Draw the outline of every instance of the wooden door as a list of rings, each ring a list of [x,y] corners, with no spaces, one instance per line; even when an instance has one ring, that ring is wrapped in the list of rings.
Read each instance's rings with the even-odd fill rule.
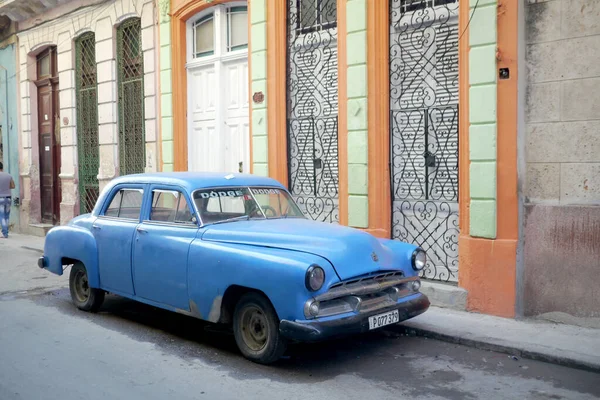
[[[56,69],[56,52],[54,47],[38,56],[38,78],[36,82],[38,99],[38,129],[40,158],[40,179],[41,218],[44,223],[56,224],[60,222],[61,189],[58,175],[60,170],[60,146],[59,133],[56,129],[59,124],[58,81]]]
[[[186,57],[188,104],[188,171],[229,172],[248,172],[250,155],[249,121],[248,66],[248,17],[246,5],[220,5],[211,8],[190,19],[187,26],[189,44]]]
[[[224,89],[222,93],[223,98],[220,104],[224,107],[223,116],[224,120],[222,137],[224,161],[224,170],[228,172],[249,172],[250,145],[249,142],[249,106],[248,83],[248,66],[247,56],[224,63],[220,69],[223,71],[221,85]]]

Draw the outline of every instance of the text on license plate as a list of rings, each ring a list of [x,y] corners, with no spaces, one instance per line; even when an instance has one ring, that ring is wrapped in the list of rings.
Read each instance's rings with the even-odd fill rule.
[[[398,310],[394,310],[389,312],[381,314],[376,315],[369,317],[369,328],[370,330],[378,328],[387,325],[393,324],[399,322],[399,314]]]

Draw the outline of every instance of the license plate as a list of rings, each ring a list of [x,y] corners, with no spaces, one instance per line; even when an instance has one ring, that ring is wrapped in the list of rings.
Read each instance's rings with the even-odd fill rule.
[[[394,310],[389,312],[369,317],[369,330],[380,328],[381,327],[399,322],[399,314],[398,310]]]

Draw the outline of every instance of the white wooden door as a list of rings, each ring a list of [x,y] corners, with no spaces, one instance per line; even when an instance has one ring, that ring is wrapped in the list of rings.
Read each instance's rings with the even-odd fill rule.
[[[223,91],[224,129],[222,137],[223,150],[225,167],[227,172],[233,171],[238,172],[249,172],[249,107],[248,84],[248,64],[247,59],[242,59],[233,61],[225,62],[221,69],[223,72],[223,78],[222,83]]]
[[[249,126],[248,56],[247,49],[247,3],[239,1],[212,7],[192,18],[188,22],[187,88],[188,92],[188,171],[223,172],[249,172],[250,145]]]
[[[193,171],[220,171],[222,167],[219,155],[221,153],[219,133],[216,126],[218,98],[215,94],[218,88],[214,65],[209,65],[188,70],[188,91],[189,95],[188,108],[188,170]]]

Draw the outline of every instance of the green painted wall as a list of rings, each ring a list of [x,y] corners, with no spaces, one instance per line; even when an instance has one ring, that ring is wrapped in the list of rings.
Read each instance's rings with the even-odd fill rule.
[[[368,139],[367,96],[368,92],[367,81],[367,23],[366,19],[367,13],[367,5],[366,0],[348,0],[346,4],[347,54],[347,94],[348,98],[347,109],[348,144],[348,224],[354,227],[367,228],[369,224],[368,217]]]
[[[250,35],[251,89],[250,97],[257,92],[262,92],[265,97],[263,102],[258,104],[252,102],[252,151],[253,173],[257,175],[268,176],[268,153],[267,120],[267,66],[266,19],[266,0],[251,0],[249,4],[251,31]]]
[[[170,18],[168,14],[170,10],[170,0],[160,0],[159,5],[159,25],[160,35],[159,39],[160,51],[160,87],[161,115],[162,163],[162,171],[169,172],[173,171],[174,150],[173,147],[173,125],[172,102],[172,88],[171,65],[171,33]]]
[[[469,123],[470,191],[470,236],[494,239],[496,235],[496,220],[497,216],[496,197],[496,187],[497,177],[496,170],[497,148],[496,144],[497,126],[496,122],[497,96],[496,54],[497,42],[497,0],[479,0],[478,7],[473,9],[478,0],[470,0],[470,11],[472,18],[469,28]]]

